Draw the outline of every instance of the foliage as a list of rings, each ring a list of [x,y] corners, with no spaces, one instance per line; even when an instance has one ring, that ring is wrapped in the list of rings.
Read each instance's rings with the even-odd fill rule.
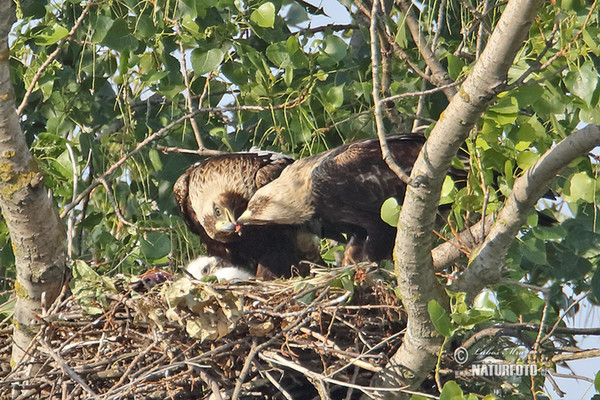
[[[68,235],[73,244],[72,259],[86,260],[99,274],[119,272],[138,273],[151,265],[179,265],[202,250],[198,239],[188,231],[177,212],[171,191],[174,180],[199,157],[180,150],[243,151],[254,145],[304,156],[360,138],[375,137],[368,24],[353,2],[342,1],[352,25],[331,17],[322,28],[310,23],[327,16],[322,8],[289,0],[255,1],[210,0],[104,1],[92,3],[23,0],[19,2],[18,17],[11,39],[11,70],[24,133],[44,173],[55,202],[66,221],[73,221]],[[580,1],[558,1],[544,4],[509,74],[508,88],[482,117],[463,148],[471,164],[466,181],[445,181],[442,203],[453,202],[448,224],[439,231],[446,236],[461,230],[482,216],[499,210],[516,180],[548,149],[583,124],[600,123],[598,72],[600,50],[595,39],[600,33],[596,6]],[[576,297],[585,293],[593,303],[600,302],[599,241],[596,200],[599,190],[597,161],[592,157],[575,160],[550,187],[557,199],[544,201],[538,207],[560,223],[543,227],[534,213],[508,254],[509,278],[532,286],[502,285],[491,289],[485,309],[469,306],[456,294],[450,315],[439,305],[429,305],[439,330],[443,335],[466,338],[472,330],[506,322],[559,323],[563,313],[577,311]],[[387,107],[383,124],[387,133],[405,132],[421,125],[430,130],[449,101],[440,91],[422,97],[419,92],[433,87],[418,74],[428,67],[404,22],[406,15],[394,4],[383,20],[392,36],[383,37],[383,96],[405,95]],[[505,4],[501,2],[423,2],[417,11],[421,28],[451,80],[460,81],[469,73],[491,28],[495,26]],[[0,222],[0,264],[8,276],[14,276],[14,258],[5,224]],[[399,206],[390,201],[382,211],[382,218],[394,225]],[[447,383],[440,398],[463,397],[460,387]],[[95,180],[121,160],[122,166],[106,176],[107,185]],[[168,125],[198,109],[192,120]],[[73,202],[90,184],[96,187],[86,196]],[[136,147],[157,132],[162,133],[143,147]],[[489,392],[493,386],[482,383],[474,389]],[[498,389],[503,397],[518,397],[508,390]],[[401,59],[400,47],[408,59]],[[522,345],[518,338],[510,345]]]

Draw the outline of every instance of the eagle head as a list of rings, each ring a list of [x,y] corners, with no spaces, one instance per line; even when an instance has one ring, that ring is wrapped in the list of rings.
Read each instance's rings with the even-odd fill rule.
[[[285,170],[282,175],[270,183],[262,187],[253,195],[248,204],[246,209],[237,220],[236,230],[242,225],[252,225],[281,224],[292,225],[301,224],[311,219],[314,213],[309,182],[301,177],[287,175]]]
[[[184,269],[190,275],[195,279],[201,279],[204,277],[213,275],[216,276],[218,280],[244,280],[253,279],[255,276],[244,269],[234,265],[218,257],[201,256],[191,261]]]
[[[202,215],[202,223],[207,233],[211,238],[221,242],[230,242],[237,239],[236,230],[236,220],[247,206],[247,201],[242,194],[231,191],[227,191],[218,194],[211,201],[207,199],[205,208]]]

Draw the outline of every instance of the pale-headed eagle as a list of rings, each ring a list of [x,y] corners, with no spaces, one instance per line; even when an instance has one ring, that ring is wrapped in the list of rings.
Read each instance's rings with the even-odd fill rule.
[[[184,270],[195,279],[201,279],[204,277],[214,275],[219,280],[235,281],[240,280],[247,280],[255,278],[253,273],[245,269],[235,265],[218,257],[200,256],[186,264]]]
[[[236,232],[236,220],[246,208],[248,201],[257,190],[279,176],[286,167],[295,161],[291,158],[278,153],[262,151],[261,152],[237,153],[211,157],[190,167],[177,181],[174,186],[174,194],[186,223],[192,231],[200,236],[209,256],[215,256],[234,264],[255,271],[257,278],[270,279],[276,277],[290,277],[294,267],[300,268],[300,260],[316,261],[320,260],[318,238],[307,241],[305,236],[315,237],[303,227],[278,225],[272,226],[256,226],[244,228],[241,232]],[[299,270],[303,276],[307,271]]]
[[[236,222],[241,225],[258,226],[269,224],[300,224],[315,218],[320,219],[325,232],[343,232],[349,235],[349,241],[344,257],[344,265],[362,261],[378,261],[391,258],[397,229],[382,220],[380,214],[383,201],[394,196],[401,205],[407,185],[388,167],[382,156],[379,140],[369,139],[344,145],[328,151],[298,160],[286,168],[277,179],[257,190],[250,201],[246,210]],[[425,141],[421,135],[395,135],[387,137],[387,142],[394,159],[408,175]]]

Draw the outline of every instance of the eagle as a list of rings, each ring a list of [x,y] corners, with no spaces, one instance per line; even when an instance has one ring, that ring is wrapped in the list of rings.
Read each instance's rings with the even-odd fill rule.
[[[295,161],[292,158],[279,153],[264,151],[257,152],[236,153],[213,156],[191,166],[179,177],[174,186],[174,195],[186,223],[192,232],[198,235],[206,247],[206,251],[209,256],[214,256],[254,272],[258,278],[269,279],[280,277],[290,277],[295,267],[300,275],[306,275],[300,264],[301,259],[315,262],[320,259],[319,239],[304,226],[277,225],[273,226],[253,226],[236,233],[236,220],[246,208],[249,200],[256,191],[279,176],[284,169]]]
[[[397,230],[382,220],[380,216],[381,207],[386,198],[395,197],[401,204],[406,188],[405,183],[391,170],[383,159],[379,139],[367,139],[348,144],[298,160],[283,170],[279,177],[256,191],[250,200],[246,209],[236,221],[238,226],[270,226],[274,224],[290,225],[303,223],[316,218],[322,222],[324,232],[346,233],[349,239],[342,264],[347,265],[362,261],[376,262],[391,258]],[[425,141],[424,137],[416,134],[388,135],[387,140],[391,155],[408,175]]]
[[[235,265],[219,257],[211,256],[200,256],[186,264],[184,270],[195,279],[201,279],[204,277],[214,275],[219,280],[237,281],[238,280],[247,280],[255,278],[253,273],[241,267]]]

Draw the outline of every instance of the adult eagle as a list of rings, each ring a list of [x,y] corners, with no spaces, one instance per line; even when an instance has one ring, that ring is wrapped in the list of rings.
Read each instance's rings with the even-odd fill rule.
[[[190,229],[201,237],[201,241],[205,244],[208,255],[219,257],[231,263],[241,266],[254,272],[258,278],[269,279],[276,277],[290,277],[294,266],[298,268],[301,260],[317,261],[319,257],[318,242],[311,233],[302,227],[294,226],[257,226],[246,229],[240,234],[236,232],[235,221],[246,208],[248,201],[258,189],[278,177],[284,168],[293,163],[293,159],[282,154],[264,151],[221,155],[209,158],[190,167],[174,184],[174,194],[186,223]]]
[[[247,209],[237,221],[238,225],[259,226],[267,224],[301,224],[314,218],[321,219],[325,232],[343,232],[351,236],[342,262],[346,265],[360,261],[378,261],[391,257],[394,245],[396,230],[381,219],[380,212],[383,202],[390,197],[395,197],[402,202],[406,188],[405,183],[390,169],[382,158],[380,144],[377,139],[368,139],[340,146],[334,149],[299,160],[285,169],[277,179],[257,190],[249,202]],[[387,142],[393,157],[403,170],[409,173],[425,141],[422,135],[389,135]]]

